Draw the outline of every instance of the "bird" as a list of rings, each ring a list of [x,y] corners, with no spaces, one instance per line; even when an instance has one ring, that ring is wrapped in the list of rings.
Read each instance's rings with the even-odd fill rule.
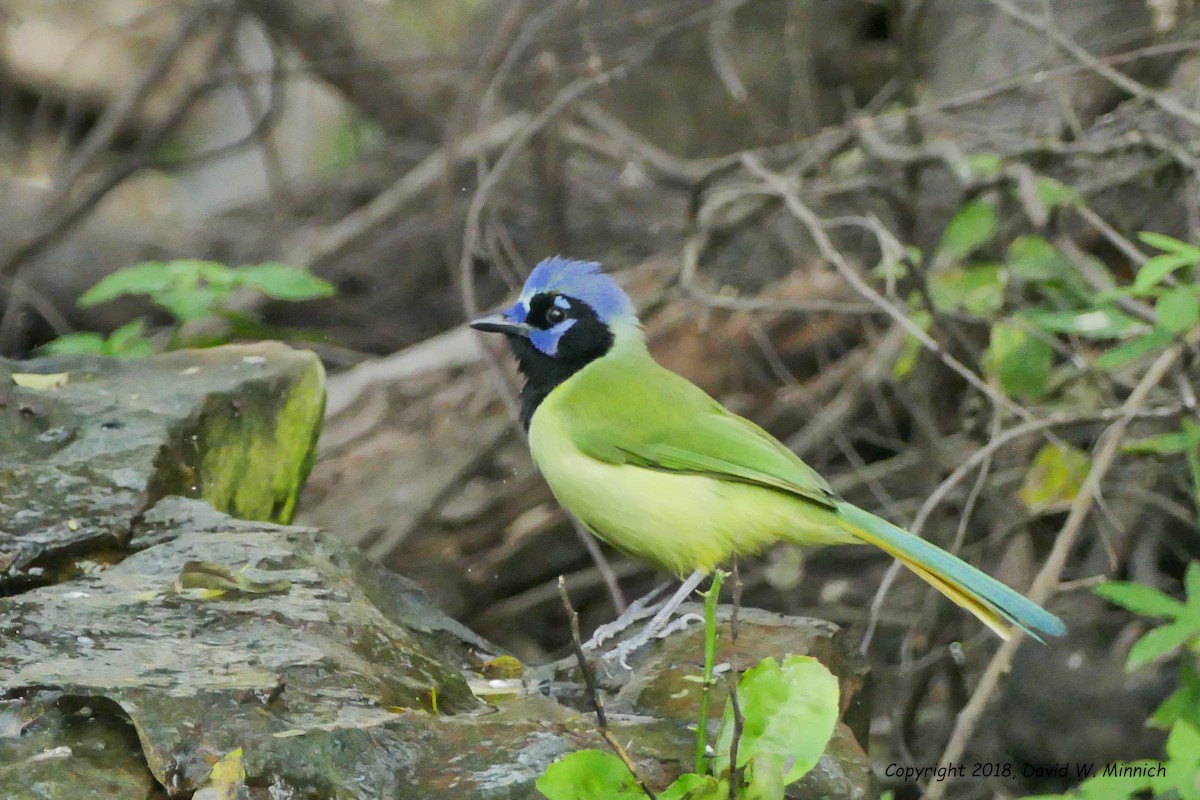
[[[695,384],[654,361],[632,301],[599,263],[554,256],[535,265],[514,305],[469,323],[477,331],[504,334],[524,378],[519,410],[533,460],[557,500],[594,535],[627,554],[686,580],[671,602],[677,607],[706,576],[733,557],[752,556],[781,541],[808,546],[870,544],[882,549],[1007,641],[1016,628],[1037,639],[1065,634],[1064,622],[1016,591],[928,541],[838,497],[826,480],[766,430],[729,410]],[[665,608],[650,625],[660,625],[676,608]]]

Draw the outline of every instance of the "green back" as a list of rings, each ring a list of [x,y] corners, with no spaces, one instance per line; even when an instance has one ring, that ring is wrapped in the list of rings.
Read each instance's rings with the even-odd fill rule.
[[[785,492],[834,510],[837,501],[826,481],[770,434],[753,423],[729,411],[691,382],[657,364],[642,347],[633,346],[616,349],[589,365],[555,390],[546,401],[564,419],[574,445],[591,458],[614,464],[629,464],[649,469],[705,475],[719,479],[755,484]]]

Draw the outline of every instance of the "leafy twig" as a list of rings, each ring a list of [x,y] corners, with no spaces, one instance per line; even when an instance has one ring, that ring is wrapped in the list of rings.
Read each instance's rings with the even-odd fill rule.
[[[790,212],[805,226],[821,254],[858,293],[883,311],[942,361],[945,365],[998,406],[1009,410],[1024,420],[1032,419],[1031,413],[985,382],[976,374],[948,352],[906,314],[869,285],[851,266],[843,254],[836,249],[818,216],[800,198],[792,181],[786,176],[769,171],[755,155],[747,153],[742,156],[743,165],[782,200]]]
[[[1097,450],[1092,466],[1083,485],[1073,501],[1067,518],[1044,565],[1035,578],[1028,595],[1033,602],[1042,603],[1055,591],[1067,558],[1100,491],[1100,483],[1116,459],[1128,426],[1145,404],[1150,393],[1170,371],[1187,347],[1195,346],[1200,337],[1200,327],[1183,341],[1160,353],[1121,407],[1122,415],[1108,430]],[[938,766],[945,767],[960,759],[1003,675],[1008,672],[1017,648],[1023,639],[1023,634],[1018,630],[1001,647],[990,661],[970,699],[959,715],[948,744]],[[925,800],[940,800],[950,782],[946,780],[931,783],[926,790]]]

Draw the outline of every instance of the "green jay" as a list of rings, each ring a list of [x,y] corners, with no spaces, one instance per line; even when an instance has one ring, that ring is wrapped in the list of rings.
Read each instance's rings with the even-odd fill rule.
[[[597,263],[555,257],[540,262],[529,276],[517,301],[503,312],[470,323],[477,330],[505,334],[525,379],[520,409],[533,459],[559,503],[597,536],[622,551],[689,580],[649,626],[661,625],[702,578],[733,555],[753,555],[780,541],[806,545],[868,543],[883,549],[1006,640],[1013,625],[1034,636],[1064,634],[1062,621],[1007,586],[934,545],[837,497],[822,477],[761,427],[731,412],[691,382],[659,365],[651,356],[631,300]]]

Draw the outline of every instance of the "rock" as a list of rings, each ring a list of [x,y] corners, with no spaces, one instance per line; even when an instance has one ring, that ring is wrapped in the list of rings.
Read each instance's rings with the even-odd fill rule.
[[[112,798],[147,798],[158,785],[145,765],[134,728],[122,718],[102,713],[99,701],[96,708],[80,703],[60,703],[62,696],[59,692],[37,691],[21,699],[0,701],[0,787],[6,800],[45,800],[49,797],[70,797],[79,800],[108,800]]]
[[[175,352],[135,361],[95,357],[59,357],[20,362],[0,360],[0,591],[9,591],[71,574],[81,556],[113,560],[129,540],[133,522],[157,500],[168,495],[201,497],[218,509],[245,518],[289,522],[314,457],[324,401],[324,372],[315,355],[274,343]]]
[[[57,712],[44,738],[49,746],[80,749],[58,736],[82,705],[105,717],[103,732],[113,728],[113,718],[131,722],[147,768],[157,782],[174,791],[191,791],[201,786],[216,758],[242,746],[250,775],[287,776],[296,789],[337,782],[340,771],[366,767],[374,758],[371,730],[406,719],[413,708],[449,714],[480,707],[462,675],[470,651],[489,647],[463,627],[420,602],[410,585],[370,564],[364,557],[314,530],[232,520],[195,501],[169,497],[147,515],[151,528],[176,520],[174,534],[96,575],[33,590],[3,601],[0,628],[0,688],[10,696],[36,688],[49,691],[4,712],[40,720],[39,706]],[[238,586],[197,587],[196,576],[234,575]],[[0,745],[32,722],[0,729]],[[398,744],[392,758],[398,767],[414,754]],[[66,769],[61,780],[76,781],[75,769]],[[79,759],[63,750],[61,760],[69,764]]]
[[[495,648],[434,608],[411,583],[370,563],[360,553],[315,530],[231,519],[194,500],[167,497],[135,525],[132,541],[140,550],[111,568],[54,586],[40,587],[0,601],[0,749],[0,796],[8,798],[144,798],[148,787],[163,786],[175,798],[205,789],[213,763],[240,748],[249,798],[270,796],[362,798],[535,797],[533,783],[551,761],[581,747],[603,747],[594,718],[553,698],[564,685],[551,671],[530,671],[524,681],[511,681],[513,696],[477,699],[471,685],[489,682],[474,673]],[[698,673],[698,631],[694,627],[657,645],[624,681],[611,705],[611,729],[630,749],[641,773],[655,786],[666,786],[691,759],[693,705],[676,695],[685,675]],[[766,653],[809,652],[826,661],[841,680],[846,716],[827,755],[804,784],[825,797],[873,797],[869,769],[852,732],[864,669],[828,624],[744,610],[738,656],[748,665]]]

